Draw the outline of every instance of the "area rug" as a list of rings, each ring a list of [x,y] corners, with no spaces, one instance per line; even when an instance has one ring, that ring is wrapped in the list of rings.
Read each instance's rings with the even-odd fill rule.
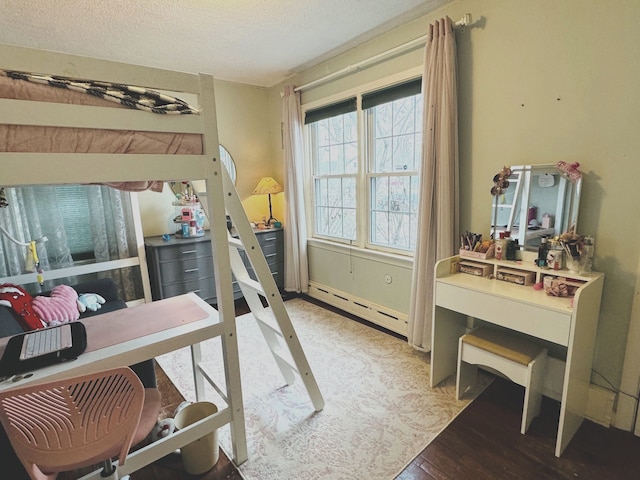
[[[236,318],[247,433],[248,460],[239,467],[246,480],[292,480],[393,479],[486,385],[488,378],[482,377],[474,391],[463,400],[455,401],[455,383],[452,377],[434,389],[429,388],[429,354],[414,350],[405,341],[300,298],[294,298],[285,304],[324,398],[325,408],[316,413],[301,380],[287,387],[251,313]],[[187,400],[195,400],[188,348],[158,357],[157,361]],[[223,380],[219,338],[203,343],[203,354],[209,371]],[[232,452],[228,426],[220,430],[221,447],[227,452]],[[206,398],[214,403],[222,401],[212,389]]]

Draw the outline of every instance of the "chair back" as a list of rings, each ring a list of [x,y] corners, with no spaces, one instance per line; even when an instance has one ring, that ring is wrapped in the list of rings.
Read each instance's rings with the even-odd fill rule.
[[[120,465],[124,463],[139,422],[144,402],[144,386],[130,368],[123,367],[102,372],[15,389],[0,394],[0,420],[15,451],[31,478],[49,478],[41,475],[75,469],[95,464],[117,455]]]

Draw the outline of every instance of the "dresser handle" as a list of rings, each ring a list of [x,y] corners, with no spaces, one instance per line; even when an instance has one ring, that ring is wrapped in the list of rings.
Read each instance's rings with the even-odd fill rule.
[[[189,269],[185,269],[184,272],[185,273],[191,273],[196,272],[200,269],[198,268],[193,268]]]
[[[197,294],[201,292],[201,289],[196,289],[198,290],[193,290],[188,293],[195,293]]]
[[[265,255],[265,258],[272,257],[274,257],[278,254],[272,253],[274,254],[269,254]]]
[[[195,249],[193,250],[182,251],[182,254],[186,254],[197,253],[197,249],[196,251]]]
[[[278,238],[276,237],[265,237],[265,239],[263,240],[268,241],[274,241]]]

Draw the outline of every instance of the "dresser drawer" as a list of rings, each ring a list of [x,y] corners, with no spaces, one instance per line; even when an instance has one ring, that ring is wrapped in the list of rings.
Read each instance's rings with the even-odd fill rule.
[[[279,229],[277,230],[273,230],[269,231],[269,230],[262,232],[257,232],[256,236],[260,245],[263,246],[273,244],[282,243],[283,236],[284,230]]]
[[[199,279],[163,286],[163,297],[166,298],[192,292],[195,293],[205,300],[215,298],[215,281],[213,277],[208,278]]]
[[[170,245],[157,249],[158,258],[160,262],[182,259],[195,258],[205,256],[211,257],[211,245],[210,240],[190,243]]]
[[[211,256],[207,257],[193,258],[186,258],[179,260],[161,263],[159,267],[160,269],[161,283],[164,285],[179,282],[194,280],[201,278],[210,277],[214,275],[213,265]]]
[[[274,245],[268,245],[262,246],[263,253],[266,260],[269,265],[281,262],[283,261],[283,253],[281,245],[272,244]]]

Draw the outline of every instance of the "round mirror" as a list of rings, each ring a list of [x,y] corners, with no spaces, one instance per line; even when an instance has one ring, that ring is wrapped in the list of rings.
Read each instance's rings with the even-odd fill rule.
[[[230,154],[223,145],[219,145],[220,155],[220,159],[227,169],[233,184],[236,185],[236,170],[235,163],[233,159]]]

